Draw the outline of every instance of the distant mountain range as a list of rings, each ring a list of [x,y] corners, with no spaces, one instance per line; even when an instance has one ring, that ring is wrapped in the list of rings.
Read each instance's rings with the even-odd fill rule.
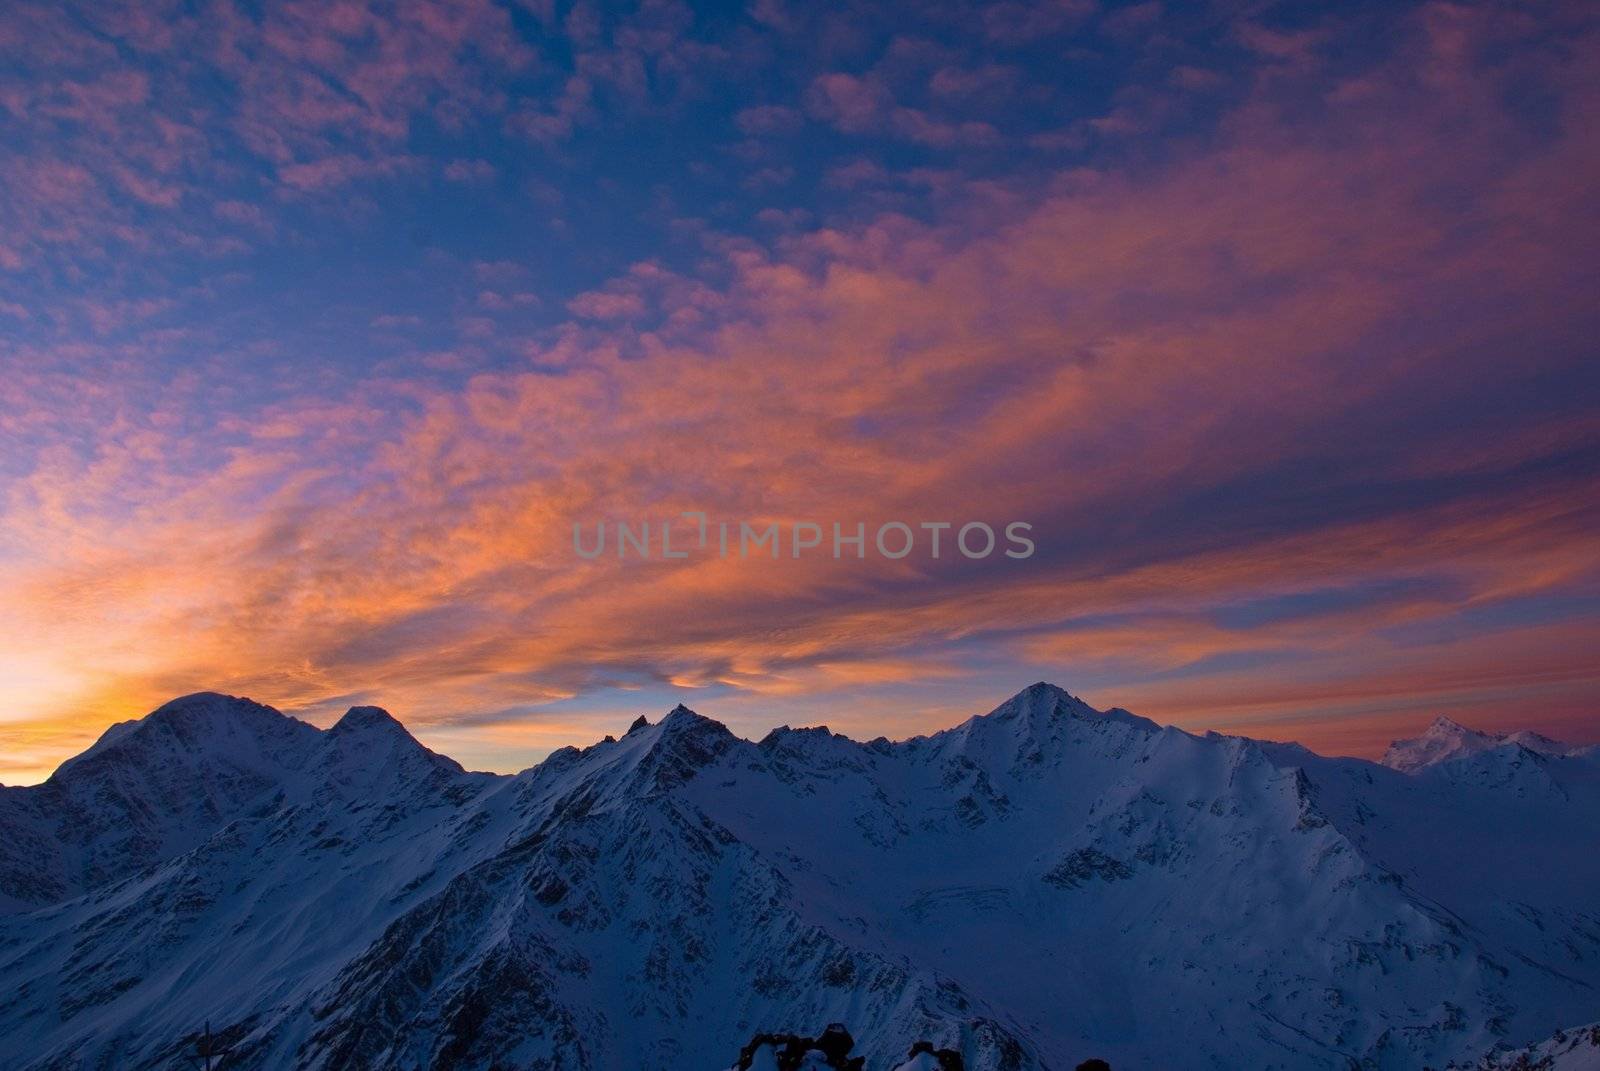
[[[199,693],[117,726],[39,786],[0,790],[0,1064],[13,1071],[182,1068],[207,1022],[229,1069],[725,1069],[754,1036],[847,1024],[868,1071],[902,1066],[912,1041],[960,1053],[969,1071],[1067,1071],[1093,1056],[1120,1070],[1500,1067],[1556,1046],[1572,1068],[1600,1007],[1600,754],[1530,735],[1491,736],[1442,720],[1377,763],[1320,757],[1300,747],[1166,728],[1122,710],[1097,711],[1058,688],[1038,683],[988,713],[926,738],[859,743],[822,729],[778,729],[756,744],[682,707],[586,749],[565,748],[515,777],[473,773],[421,746],[385,711],[361,706],[324,731],[245,699]]]

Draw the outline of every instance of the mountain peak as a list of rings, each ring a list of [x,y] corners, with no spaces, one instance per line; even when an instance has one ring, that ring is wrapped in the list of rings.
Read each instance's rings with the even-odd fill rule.
[[[1039,679],[1035,684],[1030,684],[994,709],[994,714],[1004,717],[1013,717],[1019,714],[1055,714],[1062,708],[1062,704],[1079,702],[1067,690]]]
[[[655,727],[659,733],[658,740],[687,734],[698,735],[705,733],[715,735],[733,735],[721,722],[705,716],[680,703],[667,713]]]
[[[315,730],[271,707],[246,698],[204,690],[172,699],[140,718],[117,723],[109,727],[91,747],[62,763],[51,779],[139,750],[192,756],[219,748],[249,752],[256,741],[297,738],[307,732],[314,736]]]
[[[1426,735],[1445,736],[1483,735],[1462,725],[1445,715],[1437,715],[1426,731]]]
[[[625,736],[623,742],[628,748],[623,754],[633,756],[623,760],[627,766],[659,788],[664,788],[687,781],[700,768],[716,760],[737,742],[737,738],[721,723],[699,714],[682,704],[678,704],[653,726],[641,717]]]
[[[1435,718],[1419,736],[1392,741],[1381,760],[1382,764],[1403,772],[1415,772],[1461,756],[1480,752],[1496,745],[1501,738],[1469,729],[1441,714]]]
[[[342,734],[377,731],[398,732],[409,735],[402,724],[383,708],[376,706],[352,706],[329,731]]]
[[[1091,715],[1096,713],[1087,703],[1056,685],[1041,681],[1031,685],[1014,695],[992,711],[987,717],[997,720],[1021,720],[1029,722],[1047,721],[1061,716],[1080,715]]]
[[[1440,715],[1434,719],[1420,736],[1393,741],[1381,760],[1382,764],[1403,772],[1412,773],[1447,762],[1501,748],[1522,749],[1543,755],[1557,756],[1571,754],[1577,749],[1536,733],[1524,731],[1509,734],[1480,731],[1463,726],[1446,716]]]
[[[999,749],[1014,761],[1034,762],[1044,746],[1055,747],[1081,730],[1101,732],[1112,726],[1144,733],[1160,732],[1162,728],[1156,723],[1118,708],[1101,712],[1059,686],[1040,681],[1025,688],[988,713],[970,718],[958,726],[935,734],[930,738],[967,750]]]
[[[203,690],[170,699],[150,713],[158,715],[169,711],[208,705],[243,703],[254,703],[251,699],[210,690]]]
[[[285,717],[278,710],[250,699],[212,691],[202,691],[178,697],[163,704],[138,721],[143,722],[185,723],[195,725],[227,719],[249,718],[267,715],[276,718]]]
[[[377,706],[353,706],[323,736],[325,747],[319,759],[316,775],[331,783],[365,786],[363,790],[395,780],[416,782],[420,778],[439,777],[449,779],[465,772],[458,762],[432,751],[415,738],[405,726],[385,709]]]

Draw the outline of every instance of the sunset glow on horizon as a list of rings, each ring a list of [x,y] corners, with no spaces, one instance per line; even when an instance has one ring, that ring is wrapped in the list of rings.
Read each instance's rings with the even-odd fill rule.
[[[1022,3],[863,7],[848,19],[801,4],[593,6],[488,0],[52,4],[20,0],[0,18],[0,783],[35,783],[113,724],[199,689],[246,695],[325,726],[354,703],[386,706],[425,743],[475,769],[515,770],[682,702],[750,737],[783,723],[899,738],[946,728],[1040,679],[1159,721],[1372,756],[1442,713],[1475,727],[1600,742],[1600,12],[1580,3],[1302,6]],[[866,556],[579,556],[572,526],[673,521],[696,510],[715,522],[866,526]],[[874,553],[870,533],[890,522],[985,522],[1002,535],[992,556]],[[1031,556],[1003,555],[1010,521],[1031,524]]]

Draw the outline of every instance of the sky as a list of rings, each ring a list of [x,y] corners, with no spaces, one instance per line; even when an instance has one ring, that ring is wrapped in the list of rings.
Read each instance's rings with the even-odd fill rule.
[[[0,782],[35,783],[113,723],[203,688],[249,696],[324,726],[352,703],[383,704],[431,746],[475,768],[514,770],[683,702],[751,736],[783,723],[899,738],[947,727],[1040,679],[1162,721],[1370,756],[1444,712],[1472,726],[1600,741],[1600,11],[1585,3],[1034,2],[610,4],[498,0],[10,2],[0,7]],[[820,551],[661,557],[660,523],[687,539],[686,510],[718,522],[824,533]],[[888,522],[954,524],[937,558],[925,537],[899,559],[877,552],[872,533]],[[974,521],[1002,533],[995,553],[967,558],[948,541]],[[651,524],[655,554],[615,554],[616,523]],[[864,557],[828,553],[833,523],[868,532]],[[1010,522],[1030,524],[1028,557],[1004,556]],[[573,548],[606,523],[614,540],[593,560]]]

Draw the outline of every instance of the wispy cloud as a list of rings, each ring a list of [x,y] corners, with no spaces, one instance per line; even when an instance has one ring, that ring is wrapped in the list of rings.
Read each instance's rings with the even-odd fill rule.
[[[110,722],[200,686],[240,691],[318,716],[352,694],[387,703],[441,741],[495,741],[510,766],[591,729],[603,712],[688,689],[747,725],[822,717],[852,731],[919,732],[1039,675],[1155,716],[1366,750],[1425,713],[1417,703],[1492,705],[1498,719],[1593,736],[1596,467],[1592,196],[1595,26],[1580,10],[1554,7],[1540,19],[1433,6],[1393,14],[1388,52],[1352,67],[1338,19],[1297,32],[1240,22],[1206,56],[1183,55],[1064,116],[1025,43],[1072,33],[1142,51],[1166,14],[1155,10],[1102,27],[1089,7],[1000,5],[970,12],[991,44],[819,30],[781,80],[729,105],[704,90],[708,49],[736,81],[769,59],[809,15],[765,6],[740,32],[708,36],[685,9],[568,13],[561,50],[496,4],[269,6],[254,17],[225,6],[163,20],[108,8],[93,17],[126,48],[75,50],[72,26],[44,8],[0,18],[0,48],[42,42],[0,101],[28,135],[0,164],[11,197],[6,308],[24,313],[1,361],[0,731],[20,756],[3,777],[35,777]],[[682,510],[770,521],[1031,520],[1040,550],[1030,561],[578,560],[572,523],[673,518]],[[633,151],[587,135],[623,117],[709,135],[674,185],[623,168]],[[1112,143],[1091,121],[1123,109],[1135,126],[1104,155],[1063,162],[1061,142],[1006,168],[968,150],[1072,128],[1075,146]],[[781,162],[794,173],[781,185],[747,181]],[[811,137],[815,158],[773,146]],[[140,77],[124,56],[164,57]]]

